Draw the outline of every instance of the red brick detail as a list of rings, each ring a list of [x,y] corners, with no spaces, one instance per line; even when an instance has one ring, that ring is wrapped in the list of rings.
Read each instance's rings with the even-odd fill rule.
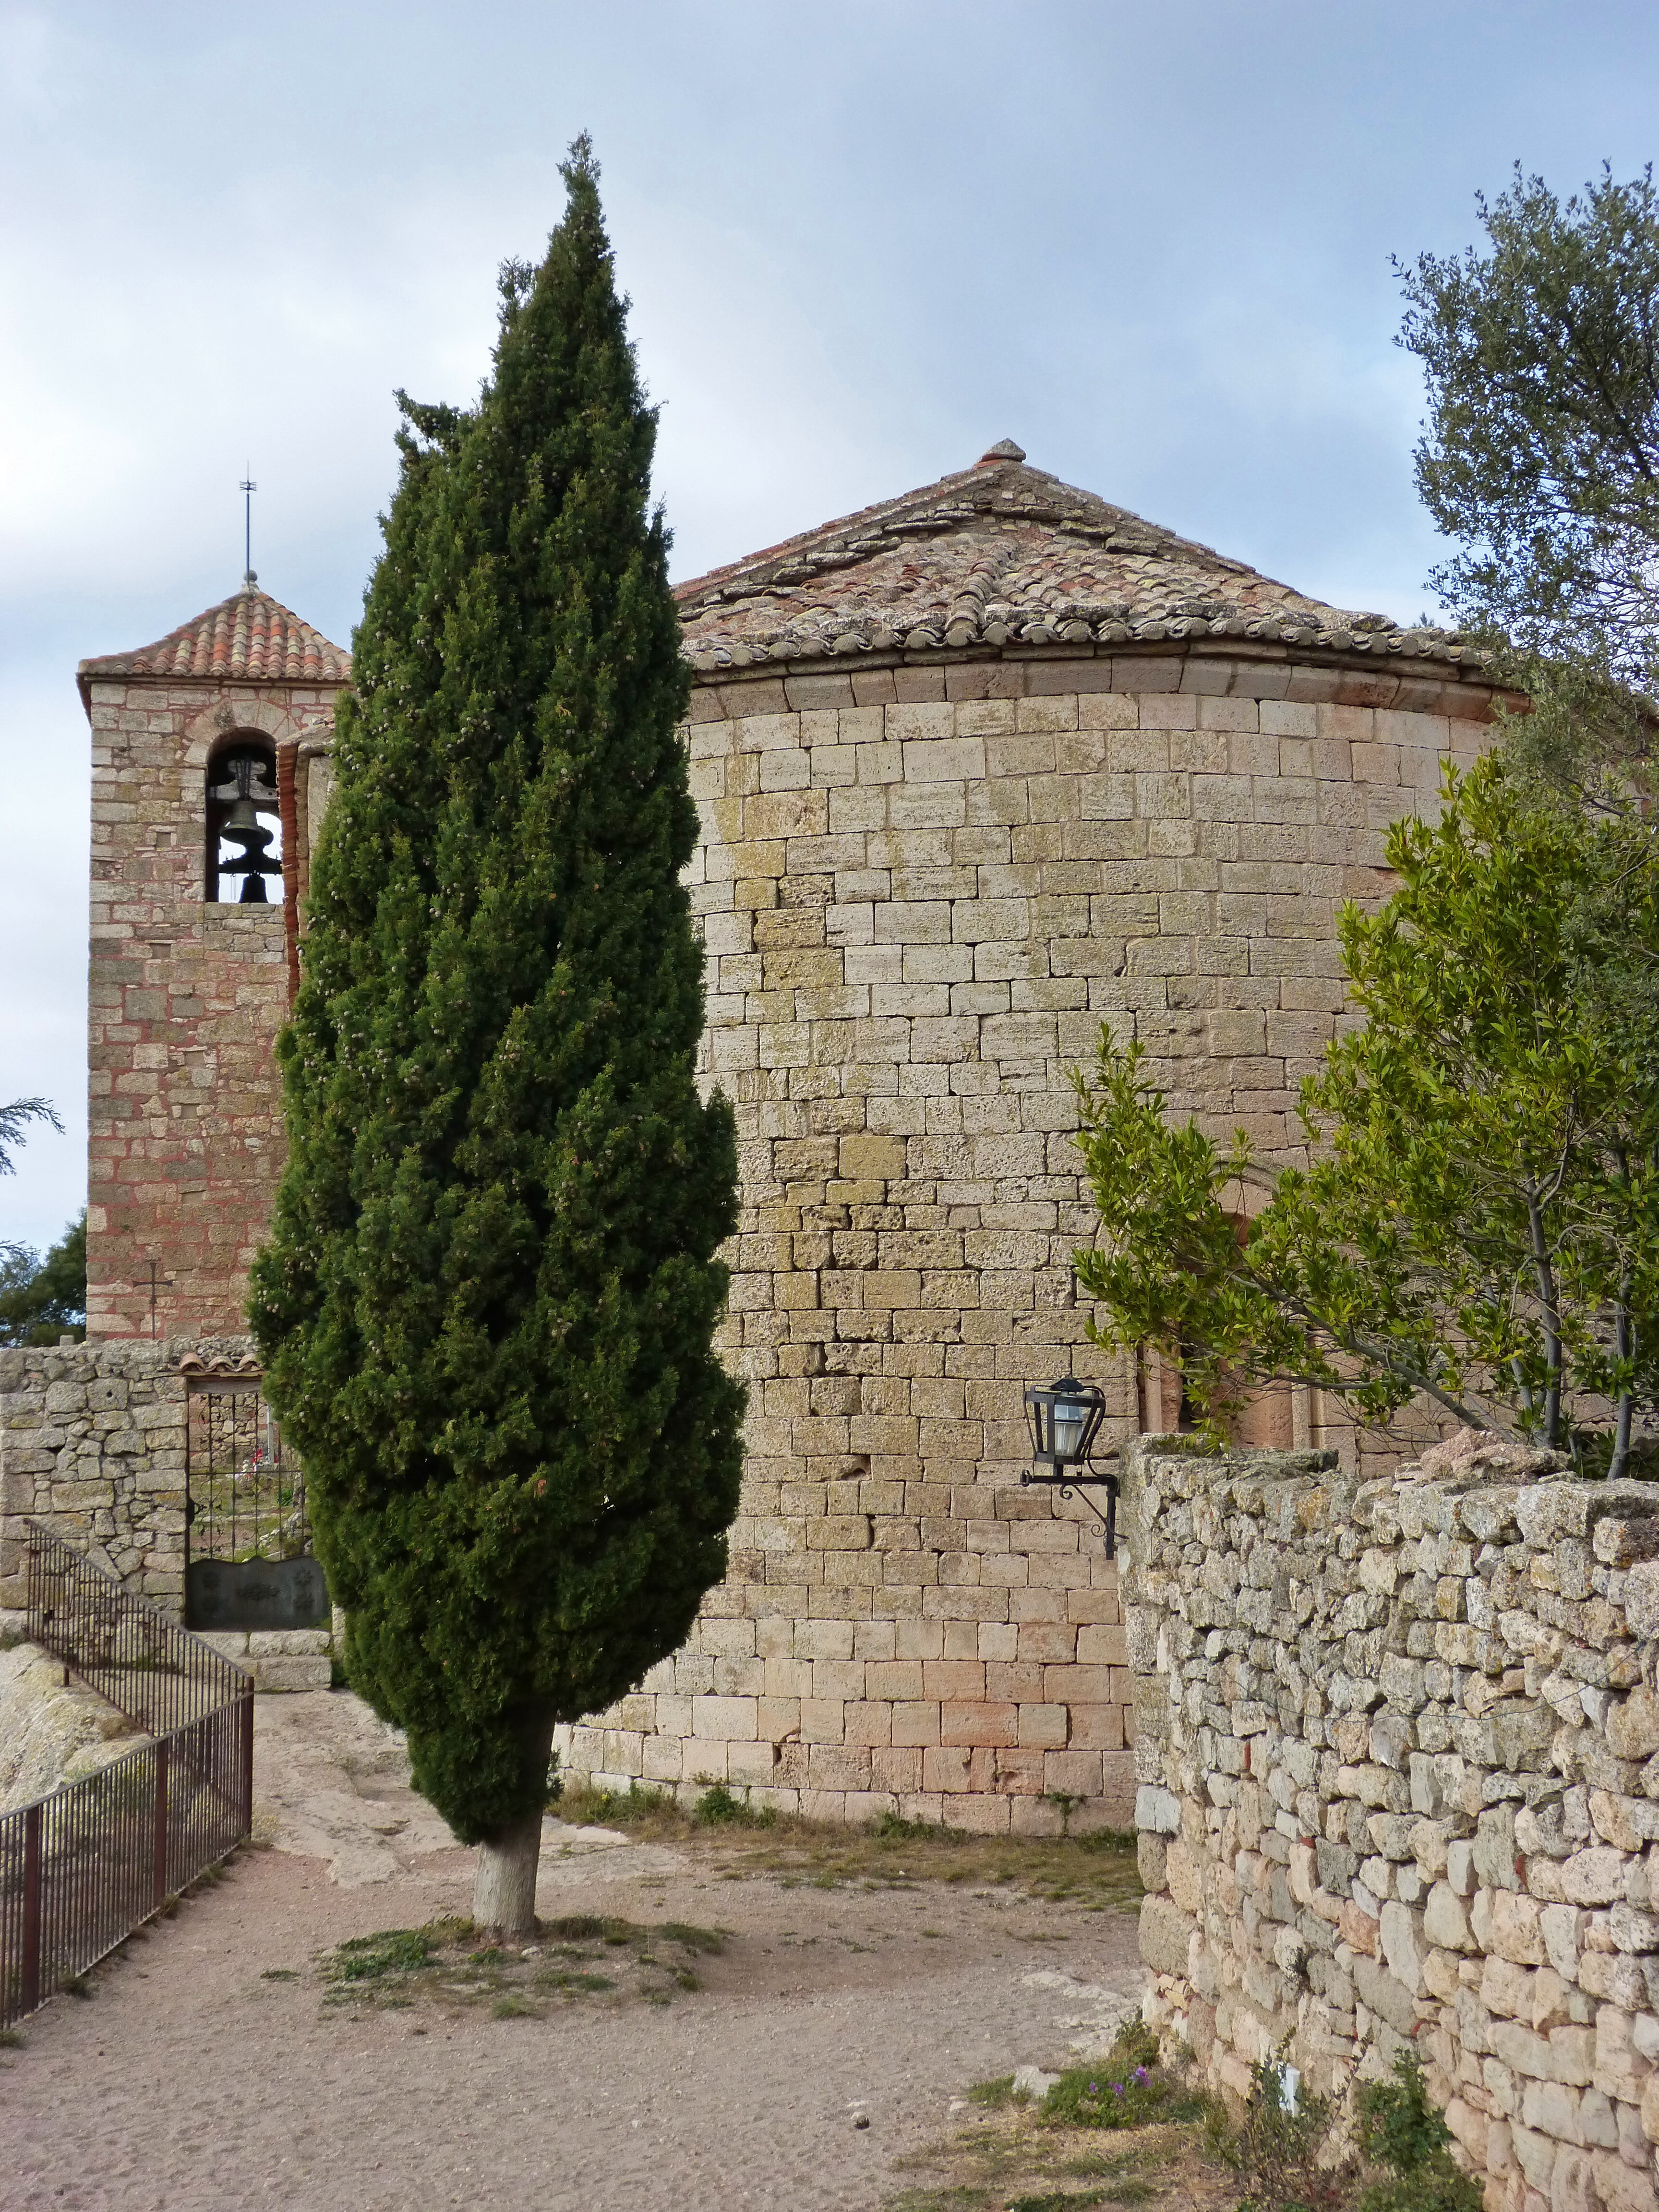
[[[290,742],[276,748],[276,769],[283,864],[283,912],[289,1006],[291,1010],[299,988],[299,951],[298,903],[301,868],[295,795],[295,748]]]

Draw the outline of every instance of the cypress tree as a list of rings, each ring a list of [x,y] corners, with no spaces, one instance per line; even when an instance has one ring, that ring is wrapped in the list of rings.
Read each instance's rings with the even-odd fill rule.
[[[736,1225],[736,1135],[726,1101],[700,1099],[693,1073],[703,1015],[701,952],[681,877],[697,834],[678,725],[689,700],[661,514],[648,507],[656,416],[642,398],[585,137],[563,168],[568,205],[540,267],[506,266],[493,374],[471,410],[400,403],[402,467],[336,728],[337,789],[314,859],[301,988],[281,1047],[290,1152],[270,1240],[254,1267],[251,1312],[272,1400],[307,1468],[318,1548],[346,1617],[347,1673],[380,1713],[407,1729],[415,1784],[480,1856],[475,1918],[508,1931],[529,1928],[553,1727],[607,1705],[684,1638],[704,1591],[722,1575],[739,1480],[742,1395],[712,1350],[727,1282],[715,1249]]]

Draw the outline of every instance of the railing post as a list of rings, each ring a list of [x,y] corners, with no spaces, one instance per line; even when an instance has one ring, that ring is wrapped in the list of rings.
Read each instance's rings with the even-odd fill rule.
[[[26,1591],[27,1632],[31,1641],[39,1642],[42,1595],[40,1585],[42,1577],[41,1547],[38,1533],[31,1529],[27,1540],[27,1573]]]
[[[24,1882],[21,1972],[21,2011],[27,2014],[41,2002],[40,1984],[43,1873],[43,1806],[37,1802],[27,1808],[24,1815]]]
[[[241,1792],[241,1818],[243,1835],[252,1834],[252,1823],[253,1787],[254,1686],[251,1679],[241,1694],[240,1711],[240,1776]]]
[[[159,1909],[165,1902],[168,1893],[167,1881],[167,1863],[169,1743],[165,1736],[157,1741],[155,1747],[154,1906]]]

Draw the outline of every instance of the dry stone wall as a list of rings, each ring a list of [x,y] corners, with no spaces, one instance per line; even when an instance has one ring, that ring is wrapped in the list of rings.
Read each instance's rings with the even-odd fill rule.
[[[1659,1485],[1559,1480],[1546,1455],[1445,1443],[1398,1474],[1361,1482],[1322,1454],[1204,1455],[1188,1437],[1145,1437],[1126,1455],[1126,1599],[1138,1732],[1135,1758],[1149,2018],[1187,2044],[1212,2085],[1243,2093],[1250,2064],[1284,2041],[1316,2088],[1342,2092],[1412,2043],[1495,2212],[1653,2212],[1659,2112]]]
[[[1127,1820],[1132,1790],[1130,1697],[1115,1575],[1085,1509],[1018,1486],[1029,1462],[1022,1391],[1071,1370],[1107,1389],[1109,1436],[1164,1425],[1162,1382],[1091,1348],[1070,1263],[1097,1224],[1079,1172],[1071,1069],[1092,1059],[1102,1021],[1140,1041],[1172,1106],[1221,1134],[1242,1126],[1269,1158],[1298,1158],[1294,1097],[1342,1015],[1337,905],[1382,891],[1382,832],[1401,811],[1432,805],[1444,761],[1476,756],[1490,693],[1449,673],[1355,671],[1171,649],[1138,655],[1046,652],[704,682],[694,696],[689,745],[704,835],[691,874],[708,955],[704,1074],[735,1103],[743,1188],[725,1352],[750,1389],[744,1488],[726,1582],[712,1595],[685,1649],[612,1711],[561,1739],[567,1760],[611,1782],[736,1780],[769,1801],[836,1817],[888,1808],[993,1829],[1057,1826],[1056,1795],[1090,1799],[1097,1819]],[[1255,1440],[1352,1441],[1304,1392]]]

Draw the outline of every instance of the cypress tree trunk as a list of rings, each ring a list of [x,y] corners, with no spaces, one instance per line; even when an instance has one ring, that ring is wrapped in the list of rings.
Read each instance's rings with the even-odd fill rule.
[[[715,1251],[735,1225],[736,1151],[730,1108],[697,1095],[694,1059],[702,1022],[702,959],[681,876],[697,836],[678,726],[690,696],[660,515],[647,511],[655,417],[641,397],[599,209],[595,165],[583,139],[565,169],[569,205],[540,268],[507,267],[494,374],[473,410],[403,404],[403,468],[337,725],[337,791],[314,863],[300,998],[282,1046],[290,1154],[269,1243],[255,1265],[251,1313],[274,1401],[307,1467],[319,1549],[346,1617],[351,1684],[409,1734],[414,1780],[463,1839],[481,1844],[477,1917],[512,1934],[528,1929],[551,1728],[605,1707],[685,1638],[704,1591],[722,1575],[739,1479],[742,1395],[712,1351],[727,1279]]]
[[[544,1807],[538,1803],[480,1840],[475,1875],[472,1918],[478,1931],[515,1939],[532,1934],[536,1925],[535,1897]],[[526,1757],[545,1774],[550,1755],[554,1719],[550,1712],[535,1714],[525,1725]]]

